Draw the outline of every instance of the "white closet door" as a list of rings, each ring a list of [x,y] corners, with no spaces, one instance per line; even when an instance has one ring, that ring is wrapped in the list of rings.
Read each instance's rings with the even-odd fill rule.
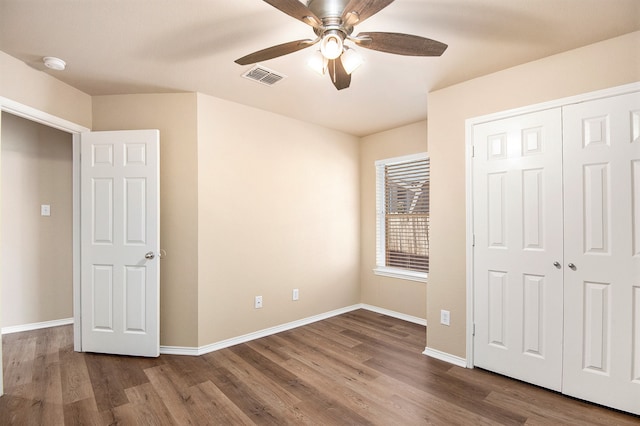
[[[562,366],[562,220],[562,146],[561,109],[549,110],[486,123],[474,126],[474,159],[473,163],[474,223],[475,244],[474,253],[474,365],[555,390],[561,390]]]
[[[563,392],[571,395],[640,415],[640,93],[636,93],[568,106],[564,108],[564,134],[565,276],[565,342],[563,376]]]

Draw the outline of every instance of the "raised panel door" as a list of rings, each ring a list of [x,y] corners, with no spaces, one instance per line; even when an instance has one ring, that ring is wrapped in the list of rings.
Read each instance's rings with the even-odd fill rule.
[[[159,133],[155,130],[96,132],[82,134],[81,144],[81,281],[82,351],[130,355],[159,356],[159,228]]]
[[[565,263],[572,266],[565,268],[565,322],[565,342],[563,376],[563,393],[634,413],[640,414],[640,251],[640,96],[640,92],[568,106],[564,108],[564,145]]]
[[[561,109],[557,109],[474,125],[473,200],[475,246],[474,251],[474,365],[556,390],[561,389],[562,347],[562,270],[553,264],[562,261],[562,213],[561,154],[562,150]]]

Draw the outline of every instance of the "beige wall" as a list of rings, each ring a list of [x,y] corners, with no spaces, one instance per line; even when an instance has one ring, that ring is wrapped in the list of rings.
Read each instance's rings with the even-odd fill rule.
[[[199,344],[204,345],[359,303],[359,205],[358,138],[271,113],[204,95],[198,95],[198,214]],[[255,295],[263,295],[263,309],[253,309]],[[292,301],[293,288],[299,288],[300,301]]]
[[[41,71],[35,69],[1,51],[0,52],[0,96],[47,113],[91,129],[91,97],[84,93],[60,81]]]
[[[429,94],[429,121],[428,136],[431,159],[431,268],[427,293],[428,347],[461,357],[465,356],[465,306],[466,295],[465,242],[465,120],[469,118],[620,85],[640,81],[640,31],[620,37],[550,57],[453,86]],[[439,325],[439,309],[451,310],[451,327]]]
[[[361,238],[360,242],[361,246],[360,278],[361,288],[361,302],[419,318],[426,319],[426,283],[374,275],[372,270],[376,267],[376,175],[374,162],[378,160],[423,152],[427,151],[427,121],[417,123],[401,127],[362,138],[360,144],[360,195],[361,209],[360,220]]]
[[[72,297],[72,135],[3,112],[2,143],[2,247],[0,253],[3,263],[1,278],[3,299],[2,310],[2,327],[70,318],[73,316]],[[40,215],[40,204],[50,204],[52,216],[44,217]]]
[[[161,260],[161,345],[197,347],[198,311],[198,247],[197,198],[198,182],[197,165],[196,93],[179,94],[123,95],[93,97],[93,130],[115,130],[160,129],[161,226],[160,245],[167,253],[167,257]]]

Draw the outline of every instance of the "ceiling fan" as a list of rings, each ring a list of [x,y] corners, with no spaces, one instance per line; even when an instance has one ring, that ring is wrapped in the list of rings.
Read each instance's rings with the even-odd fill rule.
[[[277,9],[311,26],[317,38],[298,40],[270,47],[250,54],[234,61],[241,65],[247,65],[289,54],[320,43],[320,49],[314,57],[315,62],[309,64],[323,74],[328,70],[331,79],[337,90],[348,88],[351,81],[351,73],[362,61],[353,49],[344,44],[349,41],[360,47],[390,53],[409,56],[441,56],[448,46],[443,43],[423,37],[401,33],[379,32],[368,32],[360,33],[356,36],[351,35],[355,26],[378,12],[395,0],[309,0],[304,4],[298,0],[262,0]]]

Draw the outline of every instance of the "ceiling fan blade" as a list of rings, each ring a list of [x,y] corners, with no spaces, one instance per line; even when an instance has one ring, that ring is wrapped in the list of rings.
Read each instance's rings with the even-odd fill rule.
[[[306,40],[298,40],[274,46],[254,52],[234,61],[240,65],[245,65],[252,64],[257,62],[264,61],[288,54],[298,51],[313,45],[317,40],[304,39]]]
[[[264,1],[277,9],[315,28],[322,26],[322,21],[306,6],[298,0],[262,0]]]
[[[342,17],[345,26],[352,26],[361,22],[375,14],[393,2],[395,0],[351,0],[344,9]]]
[[[374,32],[364,32],[351,39],[362,47],[370,49],[394,54],[410,56],[441,56],[448,46],[446,44],[426,38],[418,36],[400,33]]]
[[[330,60],[328,64],[328,68],[329,74],[333,83],[337,90],[341,90],[349,87],[351,80],[351,75],[346,72],[340,58],[334,60]]]

